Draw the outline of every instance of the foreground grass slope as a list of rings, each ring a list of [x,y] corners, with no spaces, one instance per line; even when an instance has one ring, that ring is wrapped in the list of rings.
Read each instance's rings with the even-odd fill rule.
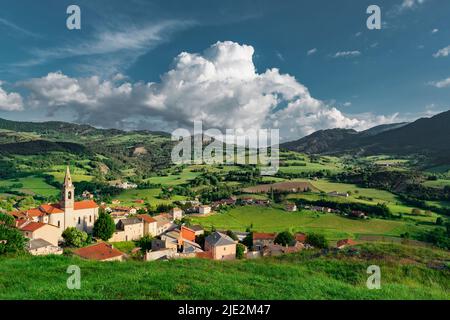
[[[144,263],[136,261],[102,263],[82,260],[74,257],[60,256],[34,257],[0,258],[0,299],[450,299],[450,290],[448,262],[450,257],[448,252],[395,245],[364,245],[358,247],[358,253],[345,252],[322,254],[312,251],[279,257],[254,260],[223,262],[196,259],[180,260],[166,262],[162,261]],[[80,266],[82,283],[80,291],[66,289],[67,267],[73,264]],[[381,266],[381,290],[366,289],[367,267],[372,264]]]

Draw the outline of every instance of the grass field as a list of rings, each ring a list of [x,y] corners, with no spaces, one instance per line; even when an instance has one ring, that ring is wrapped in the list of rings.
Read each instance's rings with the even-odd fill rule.
[[[399,236],[406,231],[413,235],[421,231],[427,230],[429,226],[417,225],[413,222],[399,220],[397,221],[379,219],[359,220],[346,218],[335,214],[324,214],[307,211],[295,212],[287,212],[282,209],[268,207],[246,206],[242,206],[231,209],[225,213],[220,213],[206,217],[193,217],[191,222],[200,224],[207,228],[213,226],[218,229],[225,230],[245,231],[245,229],[253,225],[253,230],[261,232],[279,232],[287,230],[294,232],[316,232],[324,234],[330,240],[336,240],[346,238],[356,238],[361,235],[376,235]]]
[[[147,179],[146,182],[148,182],[156,184],[169,185],[167,186],[173,185],[177,185],[184,184],[189,181],[193,179],[201,174],[200,172],[192,172],[190,168],[184,168],[181,174],[177,175],[172,174],[167,176],[163,176],[153,177]]]
[[[51,196],[55,196],[59,195],[60,191],[56,188],[46,183],[43,178],[31,176],[32,177],[27,177],[23,178],[6,180],[0,180],[0,187],[5,186],[7,187],[19,183],[23,185],[23,188],[13,189],[27,194],[34,195]]]
[[[443,265],[449,258],[449,253],[441,251],[397,245],[361,245],[358,253],[351,256],[347,253],[320,255],[306,251],[296,254],[254,260],[232,261],[223,262],[197,259],[147,262],[132,261],[122,262],[102,262],[86,261],[75,257],[59,256],[0,258],[0,299],[200,299],[398,299],[449,299],[449,269],[430,268],[428,264]],[[381,290],[369,290],[366,286],[368,265],[379,265],[382,273]],[[66,283],[69,276],[66,272],[68,265],[78,265],[81,270],[81,290],[67,290]]]
[[[185,196],[180,196],[176,195],[169,199],[162,199],[158,198],[159,194],[161,193],[161,189],[156,188],[152,189],[131,189],[122,191],[121,193],[113,198],[114,199],[120,200],[122,205],[133,206],[140,206],[133,202],[134,200],[141,199],[149,202],[153,205],[164,204],[169,204],[175,201],[186,200]]]
[[[439,180],[431,181],[426,181],[422,184],[428,187],[429,187],[439,188],[450,187],[450,180],[448,179],[437,179]]]

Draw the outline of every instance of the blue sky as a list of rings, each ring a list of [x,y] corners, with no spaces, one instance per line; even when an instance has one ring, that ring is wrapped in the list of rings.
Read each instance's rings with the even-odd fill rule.
[[[162,129],[168,131],[179,126],[189,126],[193,120],[201,119],[210,127],[226,128],[232,126],[281,127],[284,139],[295,138],[319,129],[338,126],[360,129],[383,123],[410,120],[450,109],[450,2],[445,0],[400,0],[378,1],[353,0],[267,1],[142,1],[19,1],[1,0],[0,33],[2,48],[0,55],[0,117],[18,120],[37,120],[56,119],[84,122],[103,127]],[[382,30],[368,30],[366,26],[366,9],[372,3],[382,7]],[[72,3],[81,7],[81,30],[67,30],[65,9]],[[207,79],[188,90],[179,90],[172,83],[197,83],[197,79]],[[242,79],[237,65],[249,70]],[[214,76],[209,73],[208,62],[216,67]],[[278,69],[275,75],[265,73],[273,68]],[[179,57],[182,52],[189,54],[184,59]],[[254,120],[242,112],[256,115]],[[222,96],[223,91],[230,91],[226,97]],[[243,80],[246,85],[236,85]]]

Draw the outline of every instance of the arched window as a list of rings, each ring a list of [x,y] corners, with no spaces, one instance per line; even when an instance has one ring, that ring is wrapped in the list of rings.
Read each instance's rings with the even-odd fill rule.
[[[92,222],[92,216],[90,214],[89,218],[89,222]]]
[[[70,200],[72,197],[72,193],[70,190],[68,193],[68,199]]]
[[[60,221],[58,221],[58,228],[60,228]]]
[[[79,216],[78,220],[78,224],[81,224],[81,218]]]

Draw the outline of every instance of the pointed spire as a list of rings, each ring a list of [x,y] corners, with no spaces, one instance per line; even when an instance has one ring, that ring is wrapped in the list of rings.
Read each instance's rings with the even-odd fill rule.
[[[72,180],[71,178],[69,166],[66,167],[66,172],[64,180],[64,185],[65,187],[69,187],[72,186]]]

